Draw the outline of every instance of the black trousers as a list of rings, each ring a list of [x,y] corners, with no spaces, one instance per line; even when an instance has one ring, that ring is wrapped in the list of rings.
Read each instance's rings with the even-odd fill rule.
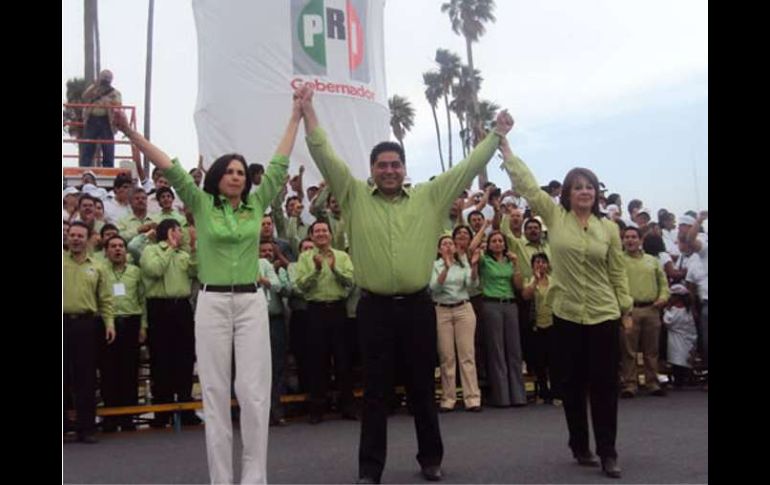
[[[555,354],[555,331],[553,326],[533,329],[530,337],[531,357],[532,370],[536,376],[537,382],[537,395],[544,400],[559,398],[558,389],[558,385],[551,376],[553,373]]]
[[[418,445],[417,459],[422,467],[440,465],[443,457],[443,445],[440,432],[435,399],[435,380],[434,375],[437,359],[437,338],[435,308],[426,290],[404,297],[379,296],[363,291],[357,310],[364,368],[365,389],[359,451],[359,476],[371,478],[379,482],[386,460],[388,405],[387,398],[392,395],[396,362],[402,361],[406,370],[405,385],[410,406],[414,416]]]
[[[480,294],[470,299],[476,318],[476,324],[474,336],[474,346],[476,366],[477,375],[480,385],[483,380],[486,385],[487,373],[487,354],[484,342],[483,305],[483,295]],[[456,374],[459,376],[459,372]]]
[[[569,431],[569,447],[576,453],[583,453],[589,450],[589,434],[587,404],[589,400],[596,444],[596,453],[601,457],[618,457],[615,446],[617,431],[618,396],[620,384],[619,379],[619,350],[620,320],[613,320],[591,325],[580,324],[565,320],[554,315],[556,362],[555,373],[559,384],[558,388],[562,396],[564,409]]]
[[[335,382],[339,393],[338,408],[343,412],[352,412],[353,402],[352,377],[352,350],[349,344],[345,300],[335,302],[325,303],[308,302],[308,341],[312,343],[308,348],[308,357],[310,384],[311,414],[320,416],[324,412],[328,393],[330,374],[330,360],[333,356]]]
[[[292,310],[289,325],[289,350],[294,356],[296,362],[299,388],[299,392],[309,392],[310,379],[309,372],[309,359],[308,320],[309,316],[307,310]]]
[[[195,352],[194,318],[191,305],[188,298],[154,298],[146,300],[148,321],[148,339],[150,354],[153,404],[174,402],[174,393],[178,402],[191,401]],[[156,413],[156,417],[167,419],[168,413]]]
[[[522,352],[522,358],[527,366],[527,374],[532,374],[535,363],[535,357],[533,353],[533,328],[534,324],[531,311],[532,301],[525,300],[522,298],[517,298],[516,303],[518,307],[520,341]]]
[[[137,315],[115,317],[116,339],[112,344],[102,346],[101,365],[101,393],[106,407],[137,405],[138,399],[139,335],[141,323],[141,316]],[[121,416],[120,419],[105,419],[105,421],[119,422],[125,424],[130,424],[132,420],[131,416]]]
[[[99,343],[105,338],[104,327],[99,321],[96,315],[73,315],[63,314],[63,370],[64,415],[66,423],[67,410],[74,406],[77,415],[76,430],[79,435],[86,435],[95,432],[96,398],[96,375]]]

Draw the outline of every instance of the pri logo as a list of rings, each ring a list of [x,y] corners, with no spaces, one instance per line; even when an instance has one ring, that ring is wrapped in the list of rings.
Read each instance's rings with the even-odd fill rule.
[[[324,76],[341,81],[356,81],[370,83],[370,67],[367,53],[368,45],[365,28],[369,5],[367,0],[292,0],[291,6],[293,65],[295,74]]]

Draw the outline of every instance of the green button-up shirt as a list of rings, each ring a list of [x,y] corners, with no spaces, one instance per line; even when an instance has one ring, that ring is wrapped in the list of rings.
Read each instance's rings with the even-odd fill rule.
[[[330,210],[326,206],[330,192],[327,185],[316,196],[311,205],[310,212],[318,219],[325,219],[329,222],[332,235],[332,241],[331,246],[335,249],[342,251],[348,251],[348,236],[346,232],[346,226],[344,220],[341,216],[336,215]]]
[[[147,317],[146,313],[144,284],[141,270],[136,266],[127,264],[123,270],[118,270],[112,263],[107,262],[108,266],[105,267],[105,272],[107,276],[107,282],[113,296],[115,307],[114,312],[116,316],[141,315],[141,328],[147,328]]]
[[[350,257],[343,251],[332,249],[335,260],[335,267],[333,272],[329,266],[329,260],[324,258],[320,271],[316,269],[313,257],[319,253],[318,247],[300,254],[297,264],[297,270],[296,284],[302,291],[307,301],[326,302],[341,300],[347,297],[353,285],[353,277],[354,269]]]
[[[293,310],[307,310],[307,302],[304,294],[300,288],[296,285],[297,277],[297,262],[291,262],[288,264],[287,273],[290,285],[289,298],[289,307]]]
[[[629,281],[629,286],[630,294],[634,301],[638,303],[649,303],[659,299],[663,300],[667,300],[669,296],[669,291],[667,278],[660,264],[658,259],[643,253],[634,256],[624,253],[624,260]]]
[[[196,265],[193,257],[188,253],[180,249],[172,249],[165,240],[159,243],[148,245],[144,250],[140,260],[140,264],[145,288],[146,298],[181,298],[190,296],[192,279],[196,274]]]
[[[114,303],[110,287],[103,266],[94,262],[91,256],[87,256],[83,262],[79,263],[74,260],[70,252],[63,253],[63,314],[80,314],[90,312],[101,316],[107,328],[114,328]]]
[[[535,326],[538,328],[549,328],[553,323],[553,314],[550,306],[548,302],[548,296],[551,286],[551,280],[549,277],[548,284],[544,287],[536,285],[534,294],[535,314]],[[530,278],[525,283],[526,286],[531,286],[534,282],[534,278]]]
[[[482,293],[485,297],[511,299],[514,298],[514,287],[513,278],[515,269],[513,263],[505,259],[501,263],[486,254],[482,254],[480,260],[479,269],[481,280]]]
[[[415,293],[429,284],[436,247],[436,241],[443,229],[443,221],[453,201],[489,161],[498,145],[499,136],[491,133],[474,149],[469,158],[433,180],[402,191],[396,198],[385,198],[376,187],[369,187],[366,182],[354,179],[346,163],[333,152],[323,131],[319,126],[307,138],[308,148],[315,162],[339,203],[346,222],[356,283],[362,288],[377,294],[389,295]]]
[[[567,211],[540,188],[531,172],[521,159],[515,156],[505,160],[503,166],[509,174],[512,181],[531,206],[542,218],[549,231],[549,241],[552,257],[553,278],[549,301],[556,316],[576,323],[595,324],[620,318],[621,312],[627,311],[632,307],[618,227],[614,222],[591,215],[585,231],[572,211]]]
[[[276,155],[269,164],[258,188],[248,196],[247,203],[241,202],[235,210],[223,196],[220,207],[215,206],[214,197],[198,188],[189,174],[181,166],[175,158],[172,167],[164,172],[177,192],[180,198],[193,213],[196,227],[196,246],[199,269],[198,277],[202,284],[223,285],[252,284],[259,278],[258,249],[262,216],[283,185],[289,163],[288,157]]]
[[[509,244],[513,243],[512,249],[519,259],[519,268],[524,280],[531,278],[533,275],[533,270],[531,264],[532,255],[540,253],[545,253],[551,262],[551,256],[550,245],[546,242],[542,242],[539,244],[535,244],[527,240],[525,236],[521,238],[508,239]]]

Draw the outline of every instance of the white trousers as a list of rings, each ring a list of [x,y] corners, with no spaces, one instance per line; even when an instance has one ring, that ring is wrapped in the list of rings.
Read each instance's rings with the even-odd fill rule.
[[[209,472],[212,484],[233,484],[233,450],[231,408],[231,376],[232,354],[234,348],[236,372],[235,390],[240,409],[240,420],[243,449],[241,483],[248,484],[266,483],[266,469],[271,383],[271,354],[267,303],[263,292],[247,293],[227,293],[207,292],[202,290],[198,297],[195,319],[196,348],[199,374],[203,396],[206,442]]]

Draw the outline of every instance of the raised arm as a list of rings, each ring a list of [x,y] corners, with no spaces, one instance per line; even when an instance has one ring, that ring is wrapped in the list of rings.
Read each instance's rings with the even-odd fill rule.
[[[147,140],[139,133],[131,128],[125,115],[120,109],[114,110],[114,117],[116,126],[139,150],[152,163],[161,169],[165,170],[172,167],[172,163],[171,159],[167,154]]]

